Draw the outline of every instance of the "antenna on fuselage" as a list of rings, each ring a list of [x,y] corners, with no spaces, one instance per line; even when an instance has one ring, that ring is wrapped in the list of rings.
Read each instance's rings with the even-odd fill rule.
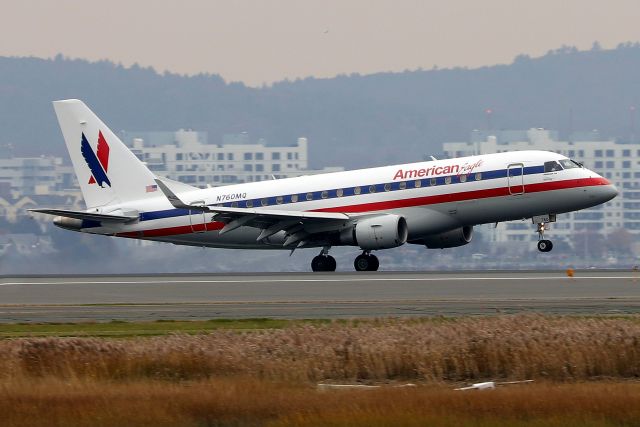
[[[432,161],[437,161],[437,160],[434,156],[430,155],[432,156],[428,156],[430,157]]]

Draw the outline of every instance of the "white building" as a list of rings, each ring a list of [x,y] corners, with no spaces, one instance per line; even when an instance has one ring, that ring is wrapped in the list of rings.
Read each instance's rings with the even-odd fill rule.
[[[223,144],[207,144],[207,133],[185,130],[180,130],[176,132],[126,132],[122,134],[123,138],[137,156],[146,163],[150,170],[159,175],[192,185],[201,187],[260,181],[276,178],[284,178],[343,170],[343,168],[333,167],[317,170],[308,170],[308,142],[306,138],[298,138],[297,144],[289,146],[267,146],[263,140],[251,144],[247,134],[227,135],[223,138]]]
[[[477,131],[473,132],[469,142],[451,142],[443,144],[443,151],[447,157],[455,157],[511,151],[528,150],[544,150],[566,155],[607,178],[619,188],[620,195],[608,203],[586,210],[558,216],[558,222],[550,225],[549,236],[556,239],[588,231],[605,235],[623,228],[634,234],[640,234],[640,144],[619,143],[613,140],[602,140],[596,131],[571,135],[570,141],[559,141],[557,132],[543,129],[531,129],[526,131],[499,131],[490,133]],[[536,240],[535,226],[529,221],[500,224],[496,230],[488,231],[487,227],[478,228],[486,239],[494,241],[513,241]],[[572,239],[566,239],[570,244]]]
[[[66,191],[78,191],[78,186],[71,166],[64,165],[62,158],[45,156],[28,158],[8,156],[0,157],[0,196],[17,198],[23,196],[55,194],[60,194]]]

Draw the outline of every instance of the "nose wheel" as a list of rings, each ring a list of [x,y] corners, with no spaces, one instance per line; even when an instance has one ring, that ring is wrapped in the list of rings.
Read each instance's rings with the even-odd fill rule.
[[[364,253],[355,258],[354,267],[356,271],[377,271],[379,267],[379,261],[377,257],[367,252],[362,252]]]
[[[544,239],[545,225],[544,221],[537,224],[537,232],[539,236],[539,240],[537,244],[537,247],[540,252],[548,252],[552,250],[554,244],[550,240]]]
[[[337,266],[335,258],[328,254],[329,248],[328,246],[321,251],[321,253],[312,259],[311,267],[313,272],[331,272],[335,271]]]
[[[551,251],[553,247],[553,243],[549,240],[543,239],[538,241],[537,246],[537,247],[540,252],[547,252]]]

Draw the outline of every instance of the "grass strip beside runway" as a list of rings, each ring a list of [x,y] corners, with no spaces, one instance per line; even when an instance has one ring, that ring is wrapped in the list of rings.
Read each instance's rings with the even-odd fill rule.
[[[529,315],[502,315],[482,317],[412,319],[384,319],[322,322],[286,321],[271,324],[263,319],[216,328],[198,334],[174,333],[151,337],[130,335],[128,339],[97,337],[31,337],[0,340],[0,419],[2,426],[173,426],[229,425],[274,426],[433,426],[633,426],[640,418],[640,316],[614,317],[576,317]],[[535,383],[506,386],[490,391],[452,391],[456,387],[484,381],[514,381],[531,379]],[[326,390],[315,387],[319,383],[380,385],[373,389]],[[410,381],[415,387],[393,387]]]

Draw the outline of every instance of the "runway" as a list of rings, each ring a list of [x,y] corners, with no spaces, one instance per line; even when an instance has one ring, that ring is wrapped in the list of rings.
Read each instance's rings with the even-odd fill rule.
[[[407,273],[387,272],[365,273],[291,273],[130,276],[84,276],[0,277],[0,322],[68,322],[124,320],[128,321],[174,319],[203,320],[217,318],[338,318],[404,316],[448,316],[530,312],[562,314],[621,314],[640,313],[640,273],[628,271],[576,271],[575,277],[569,279],[564,272],[503,272]]]

